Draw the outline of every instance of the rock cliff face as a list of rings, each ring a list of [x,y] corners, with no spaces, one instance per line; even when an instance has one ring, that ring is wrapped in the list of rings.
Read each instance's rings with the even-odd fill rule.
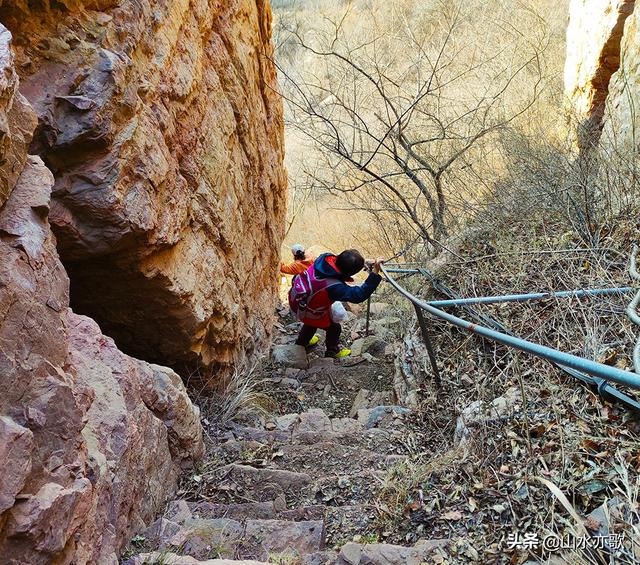
[[[0,20],[14,33],[15,60],[10,46],[11,34],[0,24],[0,553],[4,564],[115,564],[122,546],[151,519],[174,490],[180,470],[201,456],[203,448],[198,409],[190,402],[180,377],[170,369],[129,357],[115,345],[149,360],[227,368],[268,337],[284,208],[285,179],[282,164],[282,111],[274,91],[275,75],[270,59],[270,10],[263,0],[142,0],[0,0]]]
[[[3,563],[15,564],[83,563],[117,564],[117,552],[144,523],[150,520],[172,493],[180,470],[202,454],[203,444],[198,412],[189,399],[179,376],[169,369],[139,361],[121,353],[91,319],[74,314],[68,307],[69,280],[56,251],[56,242],[49,225],[50,193],[55,179],[39,157],[27,155],[26,148],[37,118],[18,90],[7,30],[0,25],[0,122],[3,134],[0,149],[2,188],[0,207],[0,553]]]
[[[71,304],[76,311],[92,316],[126,353],[176,367],[183,364],[211,366],[221,374],[267,338],[273,306],[286,183],[282,160],[283,135],[282,108],[275,91],[275,72],[270,57],[271,15],[268,0],[163,0],[156,2],[124,0],[0,1],[0,19],[14,34],[21,90],[35,108],[39,122],[30,151],[41,156],[55,176],[50,216],[61,257],[71,279]]]
[[[603,127],[606,104],[612,103],[607,99],[610,93],[612,78],[620,66],[621,58],[625,59],[624,50],[638,48],[626,39],[625,23],[634,10],[635,0],[572,0],[570,5],[569,24],[567,30],[567,48],[564,77],[565,91],[580,122],[579,145],[585,147],[597,141]]]

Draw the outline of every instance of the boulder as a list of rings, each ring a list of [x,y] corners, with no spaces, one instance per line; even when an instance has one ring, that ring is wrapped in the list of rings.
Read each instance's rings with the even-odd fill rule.
[[[379,319],[370,319],[370,332],[384,339],[384,335],[392,332],[394,328],[401,326],[401,319],[394,316],[385,316]],[[360,318],[355,325],[355,330],[363,332],[366,328],[366,319]]]
[[[508,415],[514,411],[516,405],[521,399],[520,390],[516,387],[512,387],[506,391],[504,395],[496,398],[490,402],[486,402],[479,400],[473,402],[463,410],[457,420],[454,439],[456,444],[464,448],[468,447],[472,437],[472,427],[480,425],[486,421]]]
[[[357,316],[361,315],[364,311],[364,306],[366,305],[361,304],[357,304],[348,302],[344,302],[343,304],[346,310],[352,313],[356,316]]]
[[[351,409],[349,413],[349,417],[353,418],[357,415],[359,410],[387,404],[392,400],[392,393],[389,391],[372,391],[365,389],[361,389],[356,396],[353,402]]]
[[[383,316],[390,308],[390,304],[383,302],[371,302],[369,311],[371,316]]]
[[[280,416],[276,418],[276,429],[283,431],[288,431],[292,430],[294,426],[298,423],[299,419],[299,415],[294,413],[295,414],[288,414]]]
[[[386,406],[378,406],[368,409],[360,409],[357,413],[357,420],[364,424],[365,428],[370,429],[376,427],[383,427],[394,420],[394,418],[410,413],[410,409],[404,407],[392,405]]]
[[[271,356],[274,362],[282,365],[286,367],[301,369],[305,369],[309,366],[306,350],[304,346],[294,345],[277,345],[273,347]]]
[[[310,376],[327,373],[326,372],[335,366],[334,359],[335,358],[327,357],[314,358],[309,364],[309,367],[306,373]]]
[[[366,336],[368,337],[361,338],[354,341],[351,347],[352,356],[356,357],[361,356],[365,353],[367,353],[375,357],[379,357],[385,355],[385,349],[388,343],[376,336]]]
[[[322,409],[314,408],[299,415],[300,420],[294,431],[298,434],[312,432],[331,432],[332,430],[331,420]]]

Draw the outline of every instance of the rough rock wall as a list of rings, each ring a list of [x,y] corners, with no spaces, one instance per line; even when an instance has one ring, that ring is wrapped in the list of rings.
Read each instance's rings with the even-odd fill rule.
[[[617,71],[620,64],[622,39],[626,20],[634,10],[635,0],[571,0],[567,33],[567,48],[564,75],[565,91],[579,122],[578,142],[580,146],[585,147],[598,140],[603,126],[603,118],[612,75]]]
[[[62,258],[71,278],[71,298],[74,309],[95,318],[123,350],[138,357],[175,366],[184,363],[226,368],[267,340],[276,293],[276,273],[285,207],[282,104],[274,90],[276,78],[270,55],[271,14],[268,0],[74,0],[0,1],[0,20],[14,33],[22,92],[34,106],[40,121],[31,150],[42,157],[55,176],[51,217]]]
[[[203,448],[198,410],[190,401],[179,376],[169,369],[139,361],[121,353],[110,338],[103,336],[95,322],[69,310],[69,281],[56,250],[56,242],[49,225],[50,193],[54,179],[39,157],[27,155],[26,146],[36,123],[36,116],[19,93],[9,44],[10,34],[0,25],[0,175],[2,190],[0,197],[0,553],[2,564],[117,564],[117,553],[136,530],[151,519],[174,489],[180,469],[200,456]]]
[[[617,148],[623,156],[628,155],[630,151],[637,155],[640,151],[640,4],[635,7],[633,14],[626,21],[621,47],[621,58],[619,70],[612,76],[606,106],[603,140]]]

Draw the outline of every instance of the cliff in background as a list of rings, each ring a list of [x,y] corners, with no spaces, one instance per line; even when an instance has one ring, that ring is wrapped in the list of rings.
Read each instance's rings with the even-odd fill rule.
[[[626,21],[621,46],[621,57],[619,69],[612,77],[606,104],[606,116],[604,130],[604,138],[610,144],[623,152],[629,151],[636,156],[640,151],[640,5],[638,5]]]
[[[609,127],[609,131],[625,142],[624,137],[630,135],[633,129],[632,124],[638,123],[638,118],[633,112],[633,99],[638,99],[638,88],[640,55],[638,51],[637,8],[634,0],[572,0],[570,5],[564,78],[565,82],[565,92],[577,117],[579,146],[587,147],[599,140],[602,130],[607,122],[617,122]]]
[[[50,216],[61,257],[71,279],[71,303],[76,311],[92,316],[126,353],[175,367],[209,365],[220,375],[266,342],[270,331],[285,202],[282,105],[275,91],[276,73],[270,59],[271,13],[267,0],[166,0],[151,3],[128,0],[67,0],[63,2],[0,2],[0,20],[14,33],[17,69],[22,81],[21,90],[35,108],[39,121],[32,147],[55,175]]]

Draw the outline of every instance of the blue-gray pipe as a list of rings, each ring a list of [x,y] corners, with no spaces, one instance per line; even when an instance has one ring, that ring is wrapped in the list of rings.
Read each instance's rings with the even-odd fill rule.
[[[437,307],[478,304],[502,303],[507,302],[519,302],[552,298],[579,297],[605,295],[620,295],[632,292],[637,290],[631,287],[621,287],[619,288],[589,289],[585,289],[566,291],[505,295],[442,300],[428,301],[427,303],[432,306]]]
[[[632,322],[639,326],[640,326],[640,317],[637,312],[638,307],[640,304],[640,289],[634,297],[626,310],[627,315]],[[640,280],[640,274],[637,269],[637,262],[638,246],[634,244],[631,256],[629,271],[630,277],[635,280]],[[640,373],[640,336],[635,343],[633,354],[633,362],[635,371]]]
[[[391,285],[412,302],[431,314],[461,328],[465,329],[489,339],[518,349],[548,360],[606,380],[614,382],[640,390],[640,375],[563,352],[513,336],[508,335],[465,320],[443,311],[416,297],[397,283],[389,274],[383,265],[382,270]]]
[[[395,273],[419,273],[419,270],[417,269],[396,268],[388,268],[387,267],[386,272]]]

